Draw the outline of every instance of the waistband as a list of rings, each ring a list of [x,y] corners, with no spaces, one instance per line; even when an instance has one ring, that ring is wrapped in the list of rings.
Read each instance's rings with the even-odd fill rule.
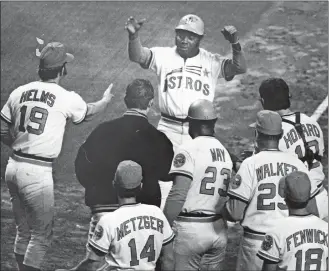
[[[222,216],[218,214],[214,215],[199,213],[180,213],[177,218],[176,220],[178,221],[185,222],[203,222],[201,223],[208,222],[213,222],[223,218]]]
[[[161,113],[161,116],[163,120],[173,122],[180,124],[188,123],[188,118],[183,118],[185,119],[179,118],[178,118],[168,115],[164,113]]]
[[[120,204],[107,204],[105,205],[96,205],[90,206],[90,207],[92,214],[94,214],[102,212],[112,212],[118,209],[119,205]]]
[[[53,158],[46,158],[33,155],[29,154],[26,154],[19,151],[14,151],[12,155],[11,154],[11,158],[19,162],[24,162],[33,164],[37,165],[42,166],[52,167],[52,164],[54,160]]]
[[[246,238],[257,240],[263,241],[262,240],[264,239],[265,233],[260,232],[252,230],[246,227],[244,227],[244,231],[243,236]]]

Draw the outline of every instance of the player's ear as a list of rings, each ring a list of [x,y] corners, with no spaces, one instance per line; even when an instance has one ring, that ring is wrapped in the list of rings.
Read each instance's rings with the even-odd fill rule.
[[[261,103],[264,109],[264,100],[265,99],[261,98],[259,100]]]
[[[154,99],[151,99],[149,102],[148,107],[151,108],[152,107],[154,103]]]

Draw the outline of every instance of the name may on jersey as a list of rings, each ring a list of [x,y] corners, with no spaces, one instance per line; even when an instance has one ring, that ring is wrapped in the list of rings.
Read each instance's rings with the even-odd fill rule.
[[[20,100],[20,104],[21,103],[28,101],[34,101],[46,103],[49,107],[53,107],[54,103],[55,103],[56,97],[55,95],[49,92],[43,91],[42,92],[36,89],[31,89],[33,90],[24,91],[21,96]],[[38,94],[39,92],[39,96]]]
[[[152,229],[157,231],[161,233],[163,233],[164,222],[162,220],[152,216],[139,216],[135,217],[130,218],[132,219],[127,220],[120,224],[120,226],[116,228],[117,232],[117,241],[121,240],[124,237],[134,231],[146,229]]]

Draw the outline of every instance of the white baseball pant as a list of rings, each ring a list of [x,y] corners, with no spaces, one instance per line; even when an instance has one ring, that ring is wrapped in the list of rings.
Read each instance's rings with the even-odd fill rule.
[[[188,133],[188,122],[181,122],[173,120],[163,117],[162,116],[158,124],[158,130],[164,133],[172,143],[174,151],[179,147],[182,143],[192,139]],[[172,182],[165,182],[159,181],[160,188],[161,192],[161,207],[160,205],[161,210],[163,210],[165,205],[166,200],[172,187]]]
[[[16,235],[14,247],[14,252],[20,255],[24,255],[24,264],[35,268],[40,269],[47,250],[50,246],[53,234],[54,199],[54,195],[52,171],[52,163],[40,161],[19,157],[14,155],[9,160],[6,169],[5,176],[5,180],[7,184],[11,198],[12,205],[16,226]]]

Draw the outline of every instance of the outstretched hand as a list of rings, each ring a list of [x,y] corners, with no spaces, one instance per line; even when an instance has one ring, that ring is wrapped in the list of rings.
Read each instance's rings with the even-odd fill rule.
[[[111,100],[114,95],[112,93],[111,95],[112,86],[113,88],[113,84],[112,82],[104,92],[103,97],[104,101],[105,100],[108,102],[112,101]]]
[[[225,26],[221,31],[225,38],[227,40],[232,44],[233,44],[237,43],[239,39],[238,37],[238,33],[237,29],[233,26]]]
[[[129,35],[135,35],[140,29],[143,25],[146,20],[145,18],[138,21],[134,18],[135,17],[130,16],[127,21],[125,25],[125,29],[128,31]]]

